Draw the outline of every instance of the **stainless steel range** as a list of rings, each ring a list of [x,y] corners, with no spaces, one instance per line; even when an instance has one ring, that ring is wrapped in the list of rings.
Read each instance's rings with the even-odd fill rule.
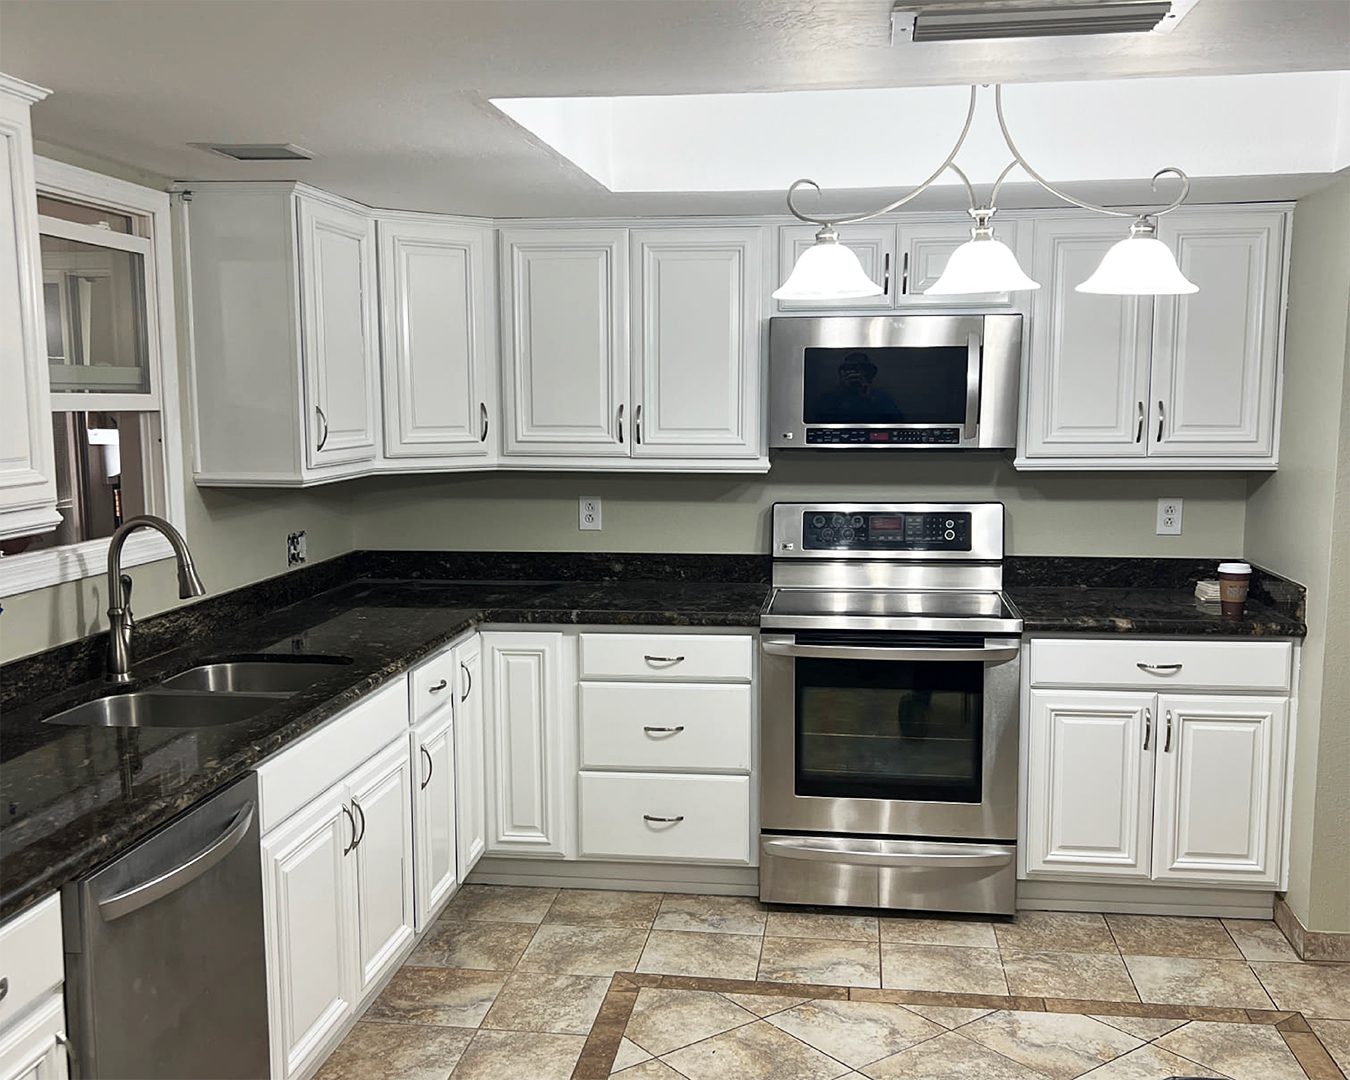
[[[995,913],[1014,912],[1021,618],[1002,592],[1003,508],[999,503],[931,504],[849,504],[775,504],[773,512],[773,589],[761,616],[761,899],[772,902]]]

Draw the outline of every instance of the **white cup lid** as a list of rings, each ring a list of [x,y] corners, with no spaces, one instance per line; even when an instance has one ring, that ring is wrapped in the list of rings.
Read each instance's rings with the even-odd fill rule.
[[[1218,573],[1239,574],[1251,574],[1251,565],[1245,562],[1221,562],[1218,566]]]

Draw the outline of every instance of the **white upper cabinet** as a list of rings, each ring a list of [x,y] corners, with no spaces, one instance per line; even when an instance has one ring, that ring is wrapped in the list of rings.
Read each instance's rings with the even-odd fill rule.
[[[391,461],[442,458],[487,461],[495,457],[495,313],[489,301],[491,230],[446,223],[438,219],[408,216],[381,218],[378,223],[385,454]]]
[[[32,104],[47,96],[44,90],[0,74],[0,383],[4,389],[0,396],[0,539],[50,531],[61,521],[57,503],[49,381],[43,327],[42,279],[29,111]]]
[[[636,457],[761,457],[761,334],[760,297],[763,279],[764,233],[761,228],[727,228],[634,230],[631,234],[633,317],[633,415],[632,454]]]
[[[627,456],[627,385],[628,381],[627,234],[624,229],[508,229],[501,232],[503,389],[506,421],[504,454]]]
[[[896,225],[869,222],[836,227],[840,241],[854,252],[868,277],[883,288],[879,296],[858,299],[829,301],[775,300],[776,310],[781,313],[812,312],[833,309],[856,311],[891,309],[895,302],[894,293],[898,275],[893,273],[896,266]],[[801,255],[814,244],[819,227],[805,224],[782,226],[778,231],[778,271],[766,292],[770,293],[785,281]]]

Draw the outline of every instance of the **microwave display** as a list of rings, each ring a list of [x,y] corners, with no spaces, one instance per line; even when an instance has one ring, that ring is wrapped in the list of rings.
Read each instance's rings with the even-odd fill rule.
[[[805,424],[871,425],[924,424],[960,425],[966,420],[968,348],[955,346],[922,347],[804,348],[802,419]]]

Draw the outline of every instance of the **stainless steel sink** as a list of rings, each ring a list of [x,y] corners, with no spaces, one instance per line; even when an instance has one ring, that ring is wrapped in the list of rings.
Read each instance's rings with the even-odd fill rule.
[[[330,674],[341,661],[331,660],[280,661],[250,660],[207,664],[193,668],[167,679],[162,685],[165,689],[237,694],[244,693],[292,694],[304,689]]]
[[[249,719],[283,700],[276,695],[222,694],[150,690],[108,696],[78,705],[46,720],[50,724],[95,727],[130,727],[191,728],[227,725]]]

